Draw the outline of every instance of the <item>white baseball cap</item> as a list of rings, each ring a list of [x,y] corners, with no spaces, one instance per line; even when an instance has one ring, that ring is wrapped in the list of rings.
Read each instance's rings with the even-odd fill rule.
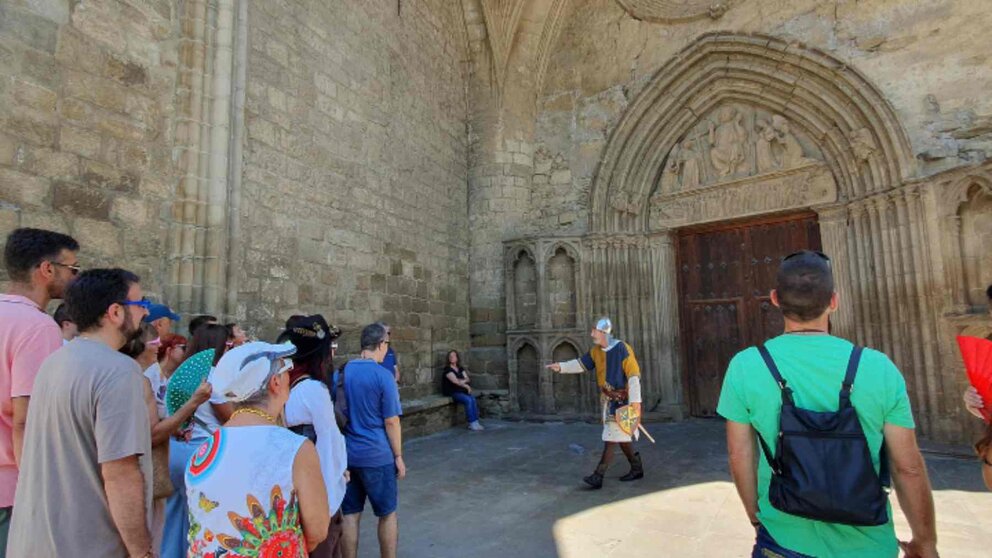
[[[298,349],[291,343],[274,344],[263,342],[250,342],[227,351],[211,372],[208,379],[212,386],[214,394],[220,394],[227,402],[242,402],[264,389],[272,371],[272,363],[278,359],[292,356]]]

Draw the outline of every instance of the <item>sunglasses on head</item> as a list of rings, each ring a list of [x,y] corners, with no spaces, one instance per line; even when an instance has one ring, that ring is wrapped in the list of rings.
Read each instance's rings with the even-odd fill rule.
[[[783,262],[802,255],[808,254],[812,254],[817,256],[826,262],[830,263],[831,259],[827,255],[820,251],[805,250],[801,250],[785,256],[782,260]]]
[[[149,341],[144,344],[147,346],[154,346],[161,345],[162,341],[160,337],[156,337],[156,338]]]

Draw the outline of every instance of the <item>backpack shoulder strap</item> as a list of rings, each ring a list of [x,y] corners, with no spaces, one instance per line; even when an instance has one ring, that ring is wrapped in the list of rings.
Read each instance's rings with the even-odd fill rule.
[[[761,434],[760,434],[755,427],[754,431],[758,439],[762,452],[764,455],[772,470],[773,474],[777,475],[781,474],[781,468],[778,460],[773,455],[768,445]]]
[[[793,405],[792,389],[788,387],[786,380],[782,377],[778,368],[772,357],[764,344],[760,344],[757,348],[763,359],[769,371],[779,386],[782,393],[783,404]]]
[[[850,405],[850,395],[864,349],[862,346],[855,346],[850,356],[840,395],[840,406]]]
[[[782,377],[778,368],[772,357],[764,344],[756,346],[773,378],[779,386],[782,394],[783,405],[794,405],[792,395],[792,390],[788,386],[786,380]],[[763,453],[772,470],[773,474],[777,475],[781,474],[781,466],[779,460],[774,457],[770,448],[761,433],[754,429]],[[781,434],[776,438],[776,446],[781,456]]]

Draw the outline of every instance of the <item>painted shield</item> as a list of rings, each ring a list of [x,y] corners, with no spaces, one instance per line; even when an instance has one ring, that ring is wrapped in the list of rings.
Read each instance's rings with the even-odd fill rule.
[[[640,415],[633,405],[625,405],[617,409],[615,413],[615,420],[623,432],[628,435],[631,435],[633,431],[637,429]]]

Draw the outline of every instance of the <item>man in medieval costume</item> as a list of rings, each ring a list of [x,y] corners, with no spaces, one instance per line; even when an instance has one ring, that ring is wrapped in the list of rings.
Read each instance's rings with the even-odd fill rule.
[[[629,472],[620,478],[621,481],[631,481],[644,477],[641,455],[633,450],[632,443],[637,437],[638,430],[635,425],[628,433],[623,430],[615,419],[617,410],[629,404],[640,417],[641,406],[640,370],[632,348],[626,343],[611,336],[612,324],[609,318],[604,317],[598,320],[591,334],[595,346],[587,353],[578,359],[547,365],[548,369],[558,373],[579,373],[595,370],[602,408],[604,451],[595,472],[582,480],[595,489],[602,488],[604,476],[611,462],[615,446],[619,444],[631,467]]]

